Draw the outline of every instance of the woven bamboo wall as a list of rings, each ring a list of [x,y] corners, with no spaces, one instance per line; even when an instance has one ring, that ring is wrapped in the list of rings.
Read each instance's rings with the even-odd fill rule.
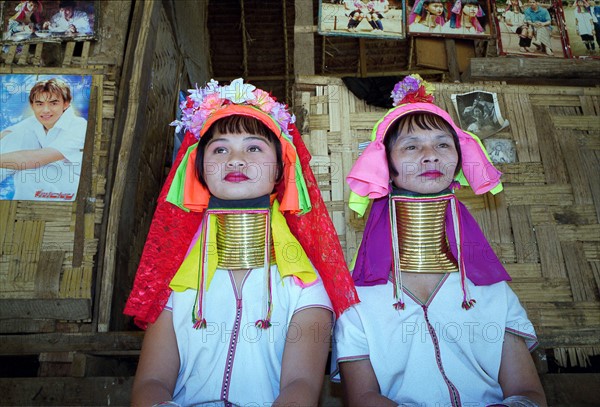
[[[469,207],[513,279],[511,285],[520,298],[537,330],[543,348],[552,349],[559,365],[586,365],[589,356],[600,354],[600,157],[600,88],[511,86],[498,84],[436,84],[436,103],[457,118],[449,95],[481,90],[497,93],[502,114],[511,125],[493,137],[512,139],[516,143],[517,163],[498,165],[503,173],[504,193],[494,195],[474,196],[469,189],[459,190],[458,197]],[[320,77],[301,77],[296,84],[295,104],[301,111],[302,133],[313,156],[312,165],[348,259],[352,257],[360,242],[365,220],[357,218],[345,205],[349,191],[344,179],[358,155],[358,143],[369,141],[372,127],[386,110],[369,106],[350,93],[339,79]]]

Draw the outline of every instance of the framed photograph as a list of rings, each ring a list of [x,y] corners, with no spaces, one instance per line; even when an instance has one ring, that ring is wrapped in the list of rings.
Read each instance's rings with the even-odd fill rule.
[[[509,122],[502,117],[500,110],[496,93],[480,91],[476,91],[463,94],[452,94],[451,99],[458,115],[460,127],[464,130],[471,132],[483,139],[493,134],[498,132],[509,125]]]
[[[0,74],[0,95],[2,99],[2,108],[0,112],[0,200],[22,200],[66,202],[75,200],[80,180],[83,160],[83,149],[86,138],[92,79],[92,75],[70,75]]]
[[[8,0],[1,2],[2,6],[0,13],[2,25],[2,42],[6,43],[15,42],[34,42],[78,40],[94,38],[95,33],[96,10],[94,1],[72,0]]]
[[[409,0],[408,5],[408,35],[423,36],[453,37],[462,38],[471,37],[475,38],[490,37],[491,33],[490,23],[493,23],[490,2],[486,0],[458,0],[454,1],[444,0]]]
[[[406,24],[405,7],[405,0],[319,0],[318,32],[322,35],[335,35],[391,39],[402,39],[406,37],[405,28]]]
[[[563,4],[563,9],[568,41],[571,55],[578,58],[600,58],[600,0],[597,2],[593,0],[572,0],[571,2]]]
[[[563,58],[567,56],[566,41],[563,29],[563,12],[560,0],[556,1],[539,2],[535,1],[523,2],[519,0],[497,0],[496,5],[496,22],[499,35],[498,44],[500,55],[507,55],[536,56]]]

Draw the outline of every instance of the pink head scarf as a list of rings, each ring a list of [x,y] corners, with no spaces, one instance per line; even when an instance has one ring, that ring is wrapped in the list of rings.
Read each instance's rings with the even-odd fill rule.
[[[428,113],[439,116],[447,122],[457,134],[461,153],[461,170],[473,191],[477,194],[483,194],[493,189],[500,184],[501,173],[491,163],[479,141],[470,133],[464,131],[457,126],[447,112],[433,104],[433,97],[421,91],[421,95],[416,100],[424,100],[406,104],[407,98],[414,100],[414,94],[409,94],[400,101],[398,106],[388,111],[381,120],[377,122],[372,131],[371,142],[362,153],[352,168],[346,179],[352,192],[362,197],[373,199],[385,196],[389,193],[389,187],[390,177],[385,149],[383,142],[386,134],[392,124],[407,114],[416,113]]]

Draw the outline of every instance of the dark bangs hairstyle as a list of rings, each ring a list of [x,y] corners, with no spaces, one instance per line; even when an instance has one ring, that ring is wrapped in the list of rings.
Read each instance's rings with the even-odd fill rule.
[[[196,174],[198,179],[203,186],[207,187],[204,176],[204,156],[206,147],[215,134],[239,134],[246,133],[264,137],[275,146],[277,162],[277,166],[276,179],[275,184],[279,183],[283,177],[284,173],[281,142],[276,134],[258,119],[252,117],[240,115],[231,115],[218,120],[212,125],[200,139],[197,148],[197,152],[195,164]]]
[[[462,161],[462,156],[457,133],[449,123],[441,117],[432,113],[424,112],[408,113],[394,122],[385,134],[383,143],[385,148],[389,171],[391,176],[399,176],[398,171],[393,164],[391,158],[391,151],[402,131],[407,131],[412,132],[420,130],[440,130],[452,135],[458,155],[458,160],[455,173],[455,177],[460,172]]]

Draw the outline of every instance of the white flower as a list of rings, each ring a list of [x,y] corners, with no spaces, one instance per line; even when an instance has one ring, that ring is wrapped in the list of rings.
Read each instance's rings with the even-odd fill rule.
[[[244,84],[242,78],[238,78],[231,82],[231,84],[220,89],[222,98],[227,99],[236,104],[241,104],[251,100],[255,99],[253,92],[256,88],[256,87],[250,84]]]
[[[217,92],[219,89],[220,88],[218,82],[213,79],[211,79],[207,84],[204,89],[204,90],[206,94],[211,93]]]

